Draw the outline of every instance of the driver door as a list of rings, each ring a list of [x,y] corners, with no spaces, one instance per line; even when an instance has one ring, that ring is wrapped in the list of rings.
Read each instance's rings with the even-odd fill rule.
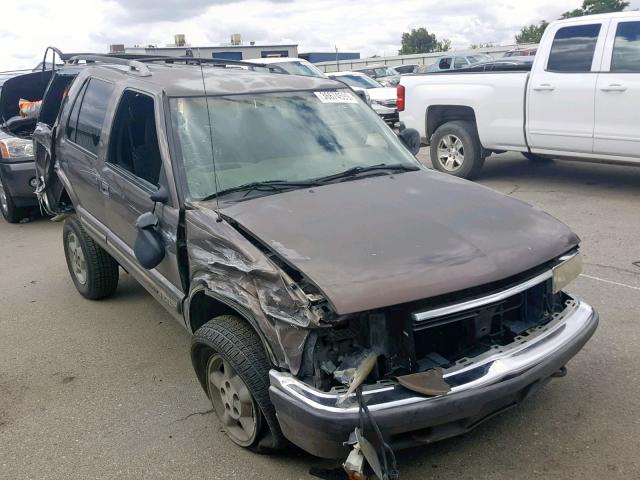
[[[110,131],[109,146],[100,175],[101,190],[106,199],[109,231],[107,241],[119,255],[118,261],[130,268],[141,283],[178,318],[182,321],[180,314],[184,291],[178,266],[177,249],[177,233],[179,221],[179,210],[176,195],[169,193],[166,204],[154,203],[149,197],[162,186],[167,192],[174,192],[166,175],[170,164],[167,158],[163,158],[157,127],[159,120],[157,100],[156,96],[126,88],[121,94]],[[165,247],[165,257],[158,266],[150,270],[144,269],[135,258],[134,248],[138,232],[135,225],[139,215],[153,211],[159,220],[158,228]]]

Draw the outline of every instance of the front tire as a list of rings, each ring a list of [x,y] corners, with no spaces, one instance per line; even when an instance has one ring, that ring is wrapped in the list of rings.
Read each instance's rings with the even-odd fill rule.
[[[14,202],[4,181],[0,177],[0,211],[7,222],[12,224],[19,223],[26,215],[26,211],[22,208],[17,207]]]
[[[212,403],[215,412],[226,435],[236,444],[260,453],[282,448],[286,442],[283,436],[268,392],[270,363],[267,357],[260,339],[253,329],[242,319],[228,314],[213,319],[198,329],[195,333],[192,345],[192,361],[203,386]]]
[[[475,123],[468,121],[452,121],[444,124],[436,130],[431,139],[430,155],[433,167],[438,170],[458,177],[470,179],[475,177],[484,164],[483,149],[478,136]]]
[[[87,234],[79,221],[76,217],[68,217],[65,221],[63,229],[63,245],[68,268],[73,282],[79,293],[87,299],[96,300],[108,297],[114,293],[118,285],[119,273],[119,267],[117,262]]]

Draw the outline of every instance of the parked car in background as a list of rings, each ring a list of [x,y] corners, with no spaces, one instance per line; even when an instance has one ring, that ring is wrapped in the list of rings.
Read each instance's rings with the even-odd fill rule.
[[[316,77],[322,77],[326,78],[325,74],[313,64],[304,59],[292,57],[268,57],[270,58],[249,59],[244,62],[266,65],[276,65],[284,70],[289,74]]]
[[[533,64],[533,57],[512,57],[506,58],[502,58],[471,64],[458,71],[461,72],[507,71],[530,71]]]
[[[393,126],[398,122],[397,99],[396,88],[389,87],[385,87],[362,72],[337,72],[329,74],[329,78],[340,81],[355,89],[357,88],[364,89],[369,94],[371,106],[383,119],[387,123]]]
[[[38,168],[44,178],[43,208],[66,217],[61,238],[71,279],[80,294],[95,301],[115,293],[121,266],[150,292],[193,336],[190,353],[195,373],[226,435],[239,446],[260,450],[283,448],[286,439],[316,456],[344,459],[348,440],[371,412],[386,443],[400,447],[429,443],[464,433],[495,414],[519,403],[564,368],[595,331],[599,317],[591,306],[563,290],[580,273],[579,239],[566,225],[520,201],[424,167],[414,156],[419,149],[419,133],[409,128],[396,135],[342,83],[323,78],[213,67],[200,60],[119,61],[92,57],[96,64],[83,69],[71,86],[54,123],[41,125],[35,136]]]
[[[475,63],[492,60],[492,57],[486,54],[474,54],[472,55],[446,55],[438,58],[434,64],[427,66],[423,66],[418,69],[417,73],[425,73],[455,70],[461,69]]]
[[[397,71],[400,75],[414,73],[422,66],[418,64],[404,64],[402,65],[397,65],[392,68]]]
[[[504,54],[504,57],[522,57],[535,56],[537,52],[538,47],[528,47],[530,48],[514,49],[509,51]]]
[[[42,100],[46,88],[51,77],[51,70],[41,70],[36,72],[22,73],[8,76],[4,75],[0,79],[0,211],[5,220],[11,223],[17,223],[31,213],[37,206],[37,199],[35,193],[37,183],[34,160],[32,134],[36,126],[37,118],[33,116],[26,118],[20,115],[19,103],[21,100],[34,101]]]
[[[554,22],[546,29],[531,67],[520,71],[476,74],[464,70],[445,75],[413,75],[403,77],[398,88],[400,119],[406,126],[417,129],[425,142],[431,145],[431,159],[435,168],[460,177],[472,178],[483,165],[485,158],[493,152],[517,151],[533,161],[545,161],[552,158],[566,158],[640,165],[640,123],[637,118],[640,101],[640,12],[623,12],[573,18]]]
[[[247,60],[248,63],[252,63],[264,65],[276,65],[282,69],[281,73],[285,73],[295,75],[309,76],[321,78],[328,78],[326,74],[319,69],[314,65],[306,60],[298,58],[284,57],[272,57],[274,58],[256,59]],[[367,104],[371,103],[367,90],[361,87],[351,86],[352,90]]]
[[[377,81],[384,86],[389,87],[394,87],[400,82],[400,74],[394,69],[390,67],[382,65],[375,65],[354,69],[352,71],[363,73]]]

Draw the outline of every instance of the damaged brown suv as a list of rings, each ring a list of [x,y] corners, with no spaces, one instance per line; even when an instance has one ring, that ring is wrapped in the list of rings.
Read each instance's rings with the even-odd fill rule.
[[[120,61],[95,58],[72,82],[55,124],[39,124],[35,136],[41,203],[49,213],[64,217],[63,246],[73,283],[89,299],[107,298],[117,287],[120,267],[134,277],[193,335],[191,355],[195,372],[229,438],[245,448],[278,448],[289,440],[315,456],[340,457],[366,406],[365,436],[394,448],[423,444],[464,433],[493,414],[518,403],[561,371],[593,334],[598,318],[592,307],[562,290],[580,270],[577,236],[556,219],[521,202],[472,183],[429,170],[414,159],[416,131],[405,130],[397,137],[375,113],[342,84],[327,79],[270,73],[235,64],[233,69],[194,60]],[[382,435],[371,436],[374,421]]]

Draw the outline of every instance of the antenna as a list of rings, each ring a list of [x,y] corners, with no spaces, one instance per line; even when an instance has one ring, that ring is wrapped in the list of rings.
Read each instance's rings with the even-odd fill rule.
[[[217,194],[219,190],[215,160],[214,155],[213,130],[212,127],[210,112],[208,101],[208,97],[202,62],[199,62],[203,87],[205,101],[207,112],[208,124],[210,136],[211,157],[213,165],[214,181],[216,192],[216,207],[215,211],[217,215],[217,221],[220,222],[222,221],[222,217],[220,211],[219,198]],[[199,46],[197,49],[198,54],[198,58],[202,58]]]

